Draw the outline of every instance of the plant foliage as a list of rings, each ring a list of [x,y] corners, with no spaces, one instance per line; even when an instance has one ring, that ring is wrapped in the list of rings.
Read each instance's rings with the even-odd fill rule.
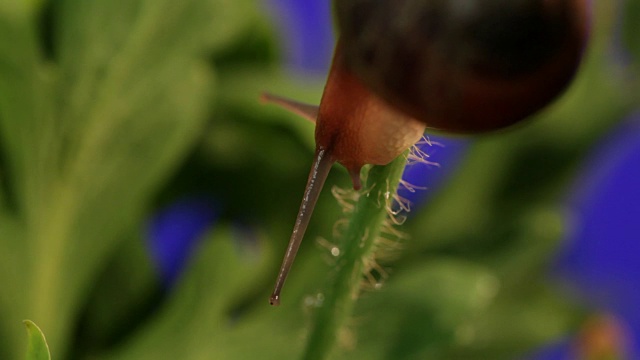
[[[582,314],[556,293],[545,280],[544,270],[564,231],[564,219],[559,204],[578,165],[591,146],[638,101],[639,83],[605,55],[614,32],[610,2],[596,6],[593,39],[577,81],[559,102],[536,117],[529,126],[477,140],[452,181],[401,229],[410,236],[392,263],[380,256],[380,267],[394,268],[382,291],[361,290],[361,253],[353,256],[356,273],[336,271],[325,258],[327,251],[313,245],[314,235],[329,238],[340,209],[327,190],[321,197],[305,243],[286,287],[287,306],[269,308],[268,295],[301,196],[312,154],[313,125],[257,102],[261,90],[290,94],[303,101],[318,102],[323,79],[308,78],[301,82],[278,70],[278,46],[261,4],[253,0],[36,0],[28,1],[0,1],[0,284],[0,359],[16,359],[24,353],[25,338],[15,327],[24,318],[33,319],[44,330],[54,358],[101,359],[289,359],[304,353],[332,354],[335,359],[509,358],[571,331]],[[163,289],[143,238],[145,222],[160,206],[184,194],[207,194],[225,208],[217,225],[208,232],[174,287]],[[355,236],[380,226],[383,217],[368,205],[353,213]],[[637,60],[638,1],[630,1],[623,37]],[[30,359],[44,359],[43,337],[33,323],[28,322]],[[399,180],[398,164],[390,178],[383,168],[372,168],[373,179]],[[334,171],[327,183],[348,184],[345,172]],[[342,303],[344,313],[335,321],[327,307]],[[307,339],[323,339],[325,329],[332,339],[305,345]],[[317,294],[324,294],[324,308],[317,309]],[[328,290],[335,283],[348,288]]]

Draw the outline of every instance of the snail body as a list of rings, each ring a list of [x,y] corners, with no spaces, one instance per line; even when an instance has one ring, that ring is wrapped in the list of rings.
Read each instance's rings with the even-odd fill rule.
[[[354,75],[345,68],[343,56],[342,43],[338,41],[332,66],[320,104],[315,134],[316,146],[320,149],[326,149],[334,160],[346,167],[352,177],[354,188],[360,189],[360,170],[364,164],[384,165],[389,163],[405,150],[417,142],[424,133],[425,125],[394,109],[369,91]]]
[[[321,190],[332,165],[337,162],[345,166],[351,177],[354,189],[361,189],[360,171],[365,164],[384,165],[389,163],[422,137],[426,126],[391,107],[372,93],[350,72],[346,69],[342,49],[342,43],[338,40],[333,60],[319,107],[301,103],[281,97],[268,94],[263,95],[263,100],[277,104],[316,123],[315,133],[316,147],[314,158],[302,201],[270,302],[273,306],[280,303],[280,293],[302,240]]]

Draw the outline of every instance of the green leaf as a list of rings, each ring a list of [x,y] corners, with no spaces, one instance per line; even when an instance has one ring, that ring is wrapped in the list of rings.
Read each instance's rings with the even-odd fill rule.
[[[36,324],[29,320],[24,320],[23,322],[27,328],[28,338],[27,353],[26,360],[50,360],[51,358],[47,342],[43,333],[39,327]]]
[[[246,343],[247,337],[242,337],[242,341],[231,341],[247,323],[261,318],[243,316],[242,312],[234,315],[234,307],[243,303],[253,304],[258,303],[266,310],[271,310],[267,302],[268,296],[258,297],[256,289],[266,282],[270,273],[265,269],[272,254],[266,251],[263,238],[260,234],[257,244],[243,245],[242,239],[238,239],[230,227],[221,225],[202,243],[195,260],[173,292],[166,305],[145,326],[144,330],[134,335],[123,347],[108,355],[107,359],[171,358],[190,359],[217,358],[223,359],[238,358],[255,358],[260,352],[256,351],[255,344],[244,348],[239,344]],[[252,333],[249,337],[259,337],[257,333]],[[238,357],[238,353],[244,353],[248,356]],[[271,342],[271,338],[267,336],[266,342]],[[272,347],[268,353],[278,349]],[[269,311],[272,317],[277,314]],[[263,300],[256,303],[255,299]]]
[[[0,249],[8,248],[17,253],[23,280],[16,283],[15,298],[4,310],[9,315],[4,326],[27,314],[39,319],[39,323],[50,330],[49,343],[56,354],[65,357],[78,311],[95,278],[130,228],[140,220],[152,197],[198,141],[206,124],[215,87],[215,73],[207,63],[207,55],[218,52],[243,32],[258,14],[253,1],[191,0],[177,2],[169,0],[102,0],[94,1],[64,0],[51,3],[53,56],[44,55],[41,26],[34,6],[16,2],[0,2],[0,136],[3,160],[8,169],[1,178],[15,198],[16,208],[11,215],[20,228],[17,236],[0,238]],[[8,351],[17,353],[17,347]]]
[[[49,150],[56,146],[53,117],[53,100],[51,96],[55,78],[53,71],[46,63],[40,47],[34,13],[26,2],[1,2],[0,7],[0,138],[6,162],[6,172],[12,176],[2,180],[13,187],[18,207],[28,215],[34,210],[28,205],[36,203],[38,198],[42,197],[45,190],[41,185],[50,180],[55,173],[54,169],[58,163],[55,152]]]
[[[634,59],[637,68],[640,68],[640,0],[626,0],[621,12],[623,15],[622,32],[623,42],[629,52]]]

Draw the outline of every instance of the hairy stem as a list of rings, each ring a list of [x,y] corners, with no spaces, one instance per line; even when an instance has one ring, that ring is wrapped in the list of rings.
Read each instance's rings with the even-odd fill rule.
[[[370,169],[366,183],[356,203],[347,228],[340,242],[341,246],[340,251],[336,264],[336,273],[329,280],[323,293],[324,297],[322,305],[317,309],[315,320],[303,358],[307,360],[326,359],[337,340],[340,330],[352,312],[360,289],[363,273],[366,269],[365,261],[371,258],[375,249],[374,245],[379,236],[381,227],[388,215],[387,210],[395,193],[406,162],[406,153],[385,166],[375,166]]]

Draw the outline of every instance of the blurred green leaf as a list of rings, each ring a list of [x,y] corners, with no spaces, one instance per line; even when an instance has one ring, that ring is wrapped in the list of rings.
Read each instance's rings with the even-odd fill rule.
[[[314,235],[330,236],[339,208],[325,190],[287,286],[288,305],[274,310],[267,305],[268,294],[293,222],[314,149],[313,124],[256,100],[263,90],[315,104],[320,99],[324,78],[295,78],[277,68],[277,44],[257,0],[120,0],[0,1],[0,283],[0,358],[15,359],[24,351],[25,337],[14,329],[17,320],[36,317],[47,330],[53,351],[58,357],[117,359],[164,358],[283,359],[302,353],[318,298],[334,266],[327,251],[313,242]],[[563,210],[558,207],[588,150],[636,104],[638,81],[610,58],[616,10],[613,2],[599,1],[593,13],[596,26],[586,60],[573,87],[558,102],[521,128],[479,138],[458,173],[428,207],[403,227],[412,237],[382,292],[364,292],[339,335],[337,358],[396,359],[508,359],[572,329],[583,310],[566,305],[548,285],[544,270],[565,229]],[[156,203],[186,192],[211,194],[225,206],[222,223],[206,240],[179,285],[163,294],[157,286],[143,241],[136,232]],[[623,40],[637,61],[638,0],[628,0],[625,6]],[[243,239],[227,224],[233,218],[259,225],[258,243]],[[342,169],[331,173],[328,183],[347,183],[349,178]],[[180,164],[179,174],[168,180]]]
[[[53,100],[52,96],[55,77],[53,69],[46,63],[37,37],[36,14],[26,2],[1,2],[0,7],[0,61],[0,136],[4,153],[4,161],[6,174],[3,181],[13,188],[19,208],[30,216],[34,209],[30,209],[27,203],[34,204],[45,192],[40,182],[45,182],[51,178],[58,163],[54,152],[48,150],[56,145],[53,117]]]
[[[251,308],[247,310],[236,308],[237,304],[247,303],[253,305],[256,291],[267,279],[265,271],[273,254],[267,253],[261,235],[257,243],[243,245],[242,240],[237,238],[230,227],[220,225],[200,247],[197,258],[173,293],[169,301],[153,319],[127,342],[124,347],[105,358],[110,359],[170,358],[190,359],[213,358],[241,358],[244,353],[246,358],[258,357],[265,358],[261,354],[277,354],[282,352],[277,349],[273,339],[277,335],[278,329],[274,327],[274,332],[265,337],[269,351],[265,352],[258,343],[243,347],[233,340],[235,334],[246,325],[259,319]],[[266,294],[261,302],[263,308],[269,311]],[[256,332],[248,338],[259,338]],[[270,310],[271,316],[276,314]]]
[[[29,320],[25,320],[24,323],[27,329],[28,337],[27,353],[26,358],[28,360],[50,360],[51,358],[46,340],[44,335],[41,330],[36,324]]]
[[[98,277],[94,279],[92,292],[82,315],[81,328],[74,347],[74,353],[79,354],[99,352],[131,336],[148,318],[157,307],[158,299],[162,293],[161,282],[148,250],[148,239],[142,239],[139,229],[135,229],[130,236],[126,236],[107,265]]]
[[[529,291],[518,297],[489,266],[478,266],[475,262],[439,256],[402,268],[395,272],[381,292],[362,296],[361,305],[354,316],[357,320],[352,324],[346,337],[355,349],[344,348],[335,358],[400,359],[511,359],[531,348],[565,333],[576,323],[575,307],[562,301],[548,289],[539,284],[529,283]]]
[[[343,351],[341,358],[395,359],[443,358],[442,353],[459,342],[465,341],[469,331],[469,324],[481,315],[494,301],[500,288],[499,279],[486,267],[479,266],[473,263],[451,258],[433,258],[395,272],[378,294],[363,294],[360,307],[354,316],[358,319],[358,327],[353,329],[358,333],[358,346],[356,352]]]
[[[11,292],[28,296],[9,306],[9,324],[15,316],[36,316],[51,332],[49,339],[52,349],[64,357],[78,309],[98,272],[121,240],[120,235],[140,218],[150,197],[198,139],[205,125],[215,78],[204,57],[232,42],[258,13],[252,1],[91,1],[65,0],[51,4],[52,19],[53,60],[44,55],[36,15],[31,8],[13,2],[0,4],[0,135],[8,171],[6,181],[16,200],[16,216],[23,230],[16,232],[24,238],[1,238],[10,247],[23,247],[24,281],[16,282]]]
[[[640,1],[636,0],[625,0],[622,12],[623,16],[622,29],[623,44],[627,47],[626,48],[634,59],[636,63],[636,68],[640,69],[640,45],[640,37],[637,35],[640,34]]]

